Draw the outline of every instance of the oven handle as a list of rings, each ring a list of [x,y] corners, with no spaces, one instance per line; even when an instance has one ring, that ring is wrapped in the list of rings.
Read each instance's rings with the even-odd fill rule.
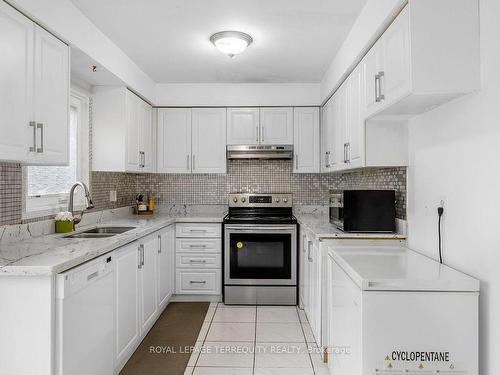
[[[226,225],[225,228],[226,231],[235,231],[247,233],[256,233],[264,231],[269,232],[281,231],[285,230],[290,231],[296,231],[297,226],[293,225],[274,225],[270,226],[248,225],[231,225],[233,226]]]

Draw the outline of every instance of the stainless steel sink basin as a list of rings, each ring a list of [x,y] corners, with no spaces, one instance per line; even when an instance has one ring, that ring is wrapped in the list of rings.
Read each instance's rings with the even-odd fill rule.
[[[135,229],[135,227],[128,227],[122,226],[124,227],[98,227],[94,228],[81,232],[72,234],[64,237],[67,238],[105,238],[110,237]]]

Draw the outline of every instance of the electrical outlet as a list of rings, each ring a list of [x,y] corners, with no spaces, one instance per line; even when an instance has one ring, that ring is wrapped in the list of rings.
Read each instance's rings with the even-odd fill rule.
[[[117,192],[115,190],[111,190],[109,196],[110,202],[116,202],[117,200]]]

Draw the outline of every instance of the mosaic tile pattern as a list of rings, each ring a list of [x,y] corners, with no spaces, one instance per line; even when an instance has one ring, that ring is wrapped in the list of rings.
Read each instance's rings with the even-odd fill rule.
[[[120,207],[132,205],[135,201],[134,197],[135,195],[137,183],[137,175],[130,173],[108,172],[91,172],[91,185],[90,189],[92,200],[96,210],[110,209]],[[111,190],[115,190],[117,193],[117,202],[110,202],[109,195]]]
[[[22,170],[20,164],[14,163],[6,163],[0,162],[0,225],[17,224],[21,222],[22,208]]]
[[[397,218],[406,219],[406,168],[383,168],[362,170],[339,174],[292,174],[292,161],[246,160],[228,161],[228,174],[134,174],[99,172],[93,172],[92,195],[97,207],[101,209],[118,207],[122,204],[133,204],[133,196],[138,193],[148,194],[153,193],[160,204],[227,204],[227,195],[232,192],[266,192],[271,193],[292,192],[295,205],[328,205],[329,191],[337,189],[396,189],[396,201]],[[117,190],[118,202],[114,204],[109,203],[109,190]]]

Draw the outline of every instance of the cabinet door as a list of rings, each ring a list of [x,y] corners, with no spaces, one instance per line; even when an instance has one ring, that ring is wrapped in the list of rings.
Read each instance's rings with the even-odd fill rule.
[[[350,119],[349,112],[350,86],[348,78],[335,94],[337,97],[337,108],[335,112],[336,124],[338,127],[338,136],[336,146],[335,160],[339,170],[345,169],[348,164],[348,158],[347,153],[349,137],[349,121]]]
[[[284,107],[282,108],[260,108],[260,143],[265,144],[293,144],[293,108]]]
[[[123,362],[134,348],[136,342],[139,338],[139,313],[138,309],[139,303],[139,283],[138,268],[140,259],[138,248],[138,243],[135,242],[116,251],[115,262],[115,349],[116,363],[119,364]]]
[[[307,108],[294,108],[294,121],[293,119],[294,128],[293,135],[294,133],[294,173],[318,173],[320,168],[319,135],[319,108],[315,107],[309,107]]]
[[[158,172],[163,173],[191,173],[191,109],[160,109],[158,116],[158,154],[157,158],[158,168]]]
[[[307,288],[307,282],[308,276],[307,269],[308,271],[307,264],[308,260],[307,256],[308,246],[307,236],[301,231],[300,238],[300,245],[299,268],[299,301],[301,305],[301,308],[306,309],[307,302],[306,298],[307,294],[306,290]]]
[[[384,101],[384,106],[388,105],[409,94],[411,89],[410,66],[410,47],[409,24],[409,6],[405,8],[386,31],[381,38],[383,53],[384,68],[383,70],[384,74],[382,78],[382,94],[385,96]]]
[[[214,109],[193,109],[192,114],[192,169],[193,173],[226,173],[226,108],[216,108]]]
[[[139,171],[142,164],[140,145],[140,137],[142,122],[142,109],[140,105],[139,100],[133,93],[127,91],[126,96],[127,128],[126,141],[127,145],[126,152],[126,171]]]
[[[175,230],[173,225],[161,231],[158,235],[158,305],[162,308],[168,301],[173,292],[174,272],[174,259],[175,237]]]
[[[3,1],[0,4],[0,49],[2,53],[0,60],[0,160],[25,161],[30,157],[29,147],[34,147],[34,137],[35,125],[30,126],[30,122],[35,120],[33,110],[33,63],[34,23]]]
[[[69,151],[69,74],[69,47],[51,34],[40,27],[35,25],[35,117],[37,124],[37,152],[36,163],[56,165],[67,165],[69,161],[68,157]]]
[[[141,240],[140,245],[142,253],[142,259],[140,271],[141,307],[141,332],[145,332],[153,325],[158,311],[157,296],[157,264],[158,244],[157,237],[154,235],[145,238]]]
[[[335,143],[337,138],[336,129],[336,120],[337,100],[336,96],[332,96],[328,101],[323,108],[322,135],[322,158],[321,163],[323,172],[331,172],[335,170],[336,156],[335,158],[336,147]]]
[[[259,124],[259,108],[227,108],[227,144],[232,145],[239,145],[258,144],[260,139]]]
[[[382,90],[382,83],[383,77],[380,75],[383,71],[383,52],[380,39],[370,50],[362,61],[362,65],[365,76],[365,95],[366,99],[365,112],[365,116],[369,116],[379,110],[383,99],[380,95]]]
[[[153,133],[152,120],[152,107],[145,102],[141,101],[141,125],[140,146],[140,150],[142,153],[142,164],[141,171],[148,172],[153,171],[154,161],[154,152],[152,133]]]
[[[365,123],[363,115],[364,99],[365,92],[363,86],[364,81],[363,74],[363,70],[358,66],[349,78],[348,121],[347,156],[348,162],[350,168],[358,168],[364,166],[365,128]]]
[[[319,243],[315,241],[313,241],[311,249],[310,274],[311,292],[310,302],[311,306],[311,314],[310,321],[311,329],[318,345],[321,341],[321,285],[322,287],[321,278],[321,267]]]

